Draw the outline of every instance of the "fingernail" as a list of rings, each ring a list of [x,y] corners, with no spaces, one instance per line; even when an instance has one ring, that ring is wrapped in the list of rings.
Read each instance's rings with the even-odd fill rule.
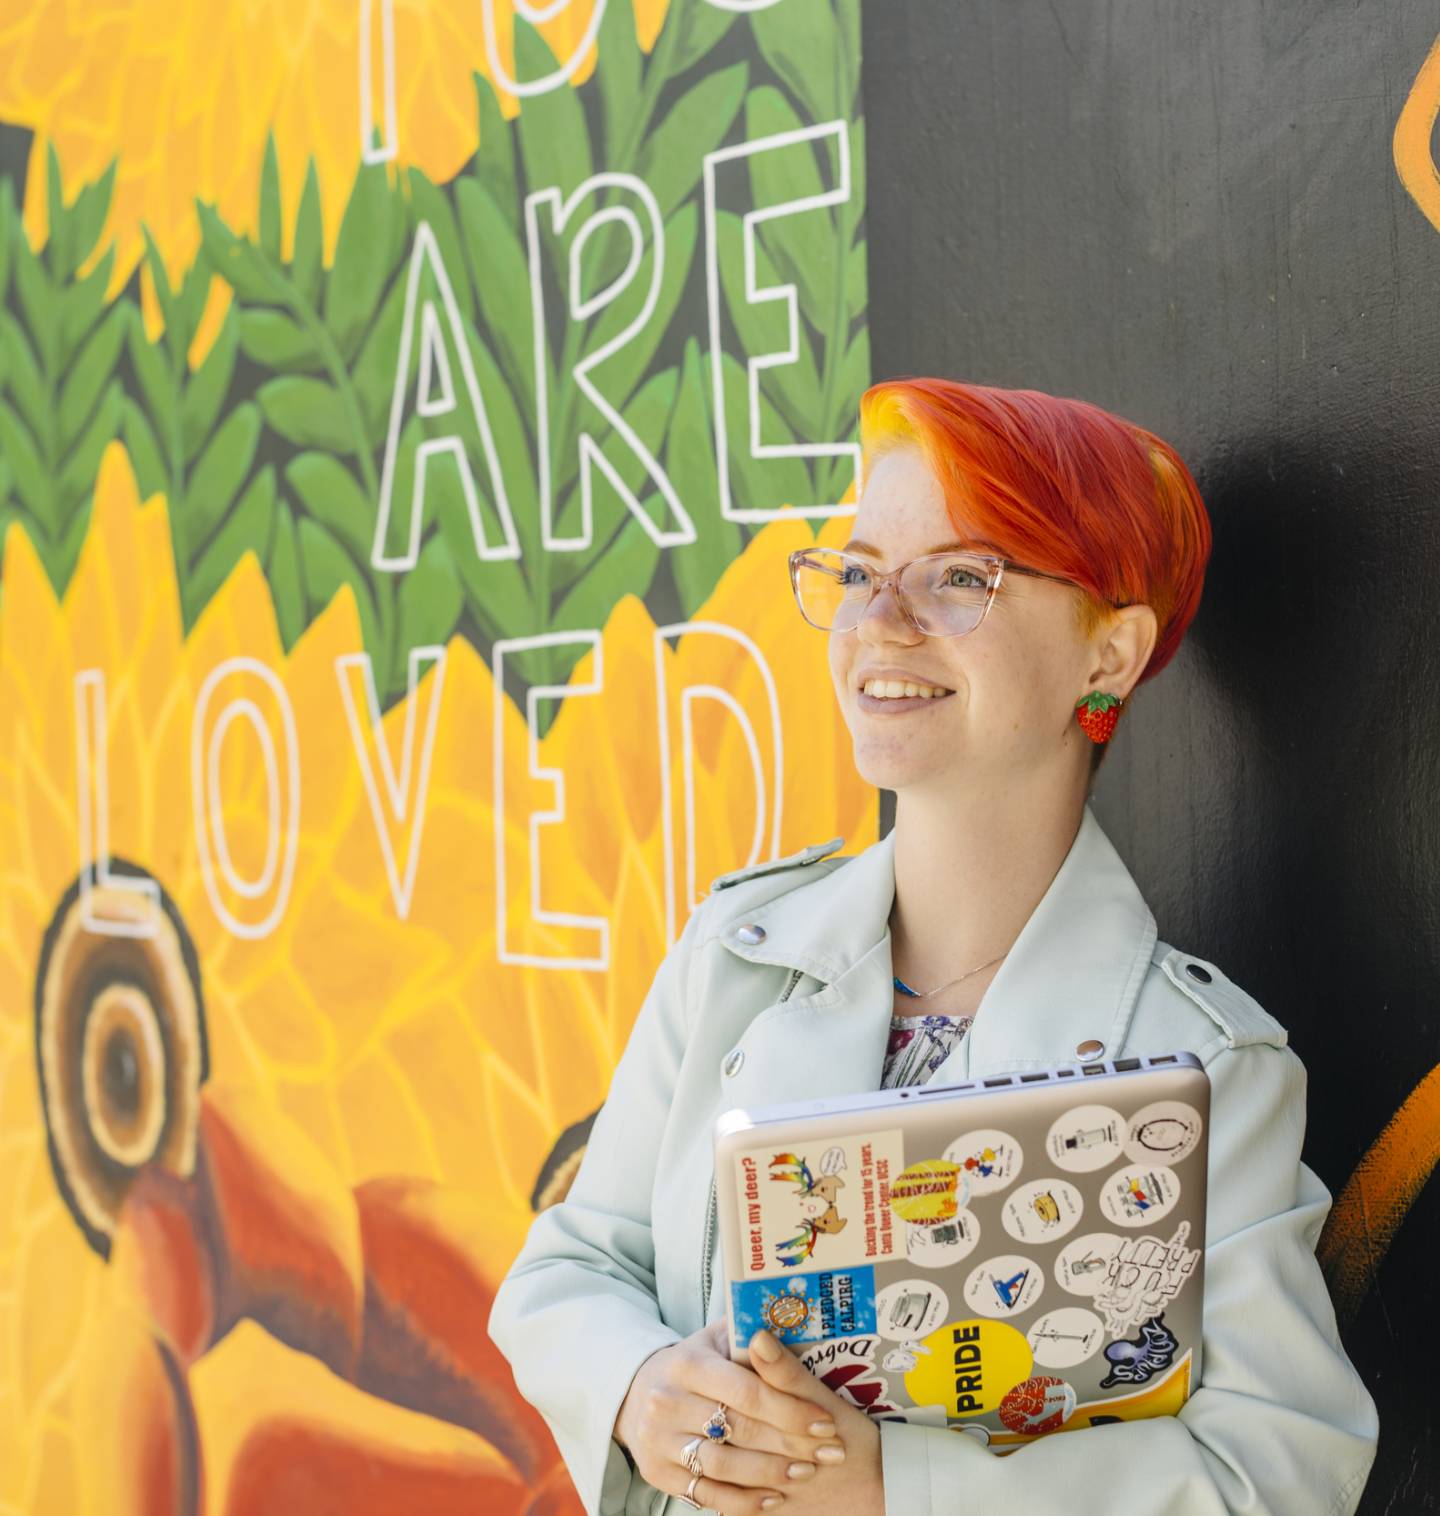
[[[782,1503],[783,1497],[779,1495],[771,1495],[764,1498],[760,1503],[762,1509],[770,1509]]]
[[[817,1449],[815,1456],[821,1461],[833,1463],[844,1459],[845,1453],[843,1446],[831,1444],[822,1446]]]
[[[809,1432],[812,1436],[821,1437],[835,1437],[837,1429],[833,1422],[825,1420],[810,1423]]]
[[[792,1462],[787,1469],[787,1476],[792,1479],[802,1478],[814,1472],[814,1465],[804,1462]]]
[[[762,1330],[753,1335],[749,1345],[751,1352],[766,1362],[773,1362],[779,1360],[781,1348],[773,1336]]]

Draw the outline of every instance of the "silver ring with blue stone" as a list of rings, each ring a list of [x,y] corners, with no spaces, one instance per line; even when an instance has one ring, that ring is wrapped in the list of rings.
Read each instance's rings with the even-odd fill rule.
[[[726,1406],[722,1403],[718,1403],[716,1409],[702,1427],[702,1431],[707,1438],[722,1444],[728,1442],[731,1430],[726,1414]]]

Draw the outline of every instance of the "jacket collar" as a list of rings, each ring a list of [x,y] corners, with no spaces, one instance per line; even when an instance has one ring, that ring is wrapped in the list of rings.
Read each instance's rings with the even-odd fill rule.
[[[1087,804],[1067,855],[987,989],[971,1030],[933,1078],[942,1083],[975,1073],[1076,1061],[1076,1045],[1093,1037],[1104,1044],[1107,1057],[1119,1055],[1156,940],[1156,922],[1134,880]],[[894,897],[894,831],[817,879],[809,880],[720,926],[728,950],[754,963],[779,964],[799,969],[821,981],[821,991],[788,1001],[788,1009],[826,1009],[824,1036],[843,1040],[853,1026],[857,1040],[848,1051],[853,1062],[837,1071],[838,1093],[877,1087],[893,1002],[888,916]],[[734,934],[745,921],[764,926],[762,942],[748,945]],[[842,1044],[833,1050],[842,1063],[847,1051]]]

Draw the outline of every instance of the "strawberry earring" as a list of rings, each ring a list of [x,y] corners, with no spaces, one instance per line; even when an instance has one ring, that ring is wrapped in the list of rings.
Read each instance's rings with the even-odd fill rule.
[[[1125,703],[1124,699],[1115,695],[1098,691],[1094,691],[1077,701],[1075,708],[1076,717],[1082,729],[1092,742],[1099,744],[1107,742],[1113,733]]]

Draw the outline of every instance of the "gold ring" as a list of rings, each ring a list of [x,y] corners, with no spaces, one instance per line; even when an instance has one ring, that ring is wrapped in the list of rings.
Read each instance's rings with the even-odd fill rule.
[[[705,1439],[700,1435],[689,1440],[682,1449],[681,1460],[689,1471],[698,1477],[704,1472],[699,1460],[698,1451]]]
[[[693,1493],[701,1475],[693,1474],[690,1480],[685,1493],[678,1497],[691,1507],[698,1510],[703,1508],[698,1501],[693,1498]]]

